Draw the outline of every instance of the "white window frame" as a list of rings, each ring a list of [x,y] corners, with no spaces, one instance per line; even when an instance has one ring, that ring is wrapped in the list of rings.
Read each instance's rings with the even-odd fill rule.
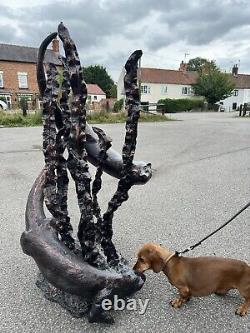
[[[146,85],[141,85],[141,94],[150,94],[150,86]]]
[[[28,76],[27,72],[19,72],[17,73],[18,79],[18,85],[20,89],[28,89]],[[21,80],[23,79],[26,78],[26,80],[24,81]]]
[[[238,96],[239,92],[239,90],[238,89],[234,89],[233,92],[233,96]]]
[[[162,85],[161,88],[161,93],[162,95],[166,95],[168,93],[168,89],[167,85]]]
[[[4,88],[4,82],[3,75],[3,71],[0,71],[0,88]]]
[[[192,94],[192,88],[188,86],[183,86],[182,89],[182,95],[186,95],[187,96]]]

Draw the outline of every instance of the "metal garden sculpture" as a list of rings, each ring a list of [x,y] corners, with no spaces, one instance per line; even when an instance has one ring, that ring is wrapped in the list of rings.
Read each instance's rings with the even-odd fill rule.
[[[87,92],[76,47],[65,26],[61,23],[57,30],[65,51],[65,57],[61,57],[63,68],[63,80],[60,93],[57,77],[57,67],[51,63],[46,65],[47,79],[44,70],[44,56],[48,45],[58,35],[54,32],[46,38],[40,46],[37,67],[37,76],[40,93],[43,98],[43,148],[45,160],[45,167],[35,181],[28,197],[26,209],[26,229],[20,238],[23,251],[34,259],[40,271],[40,277],[37,284],[44,292],[46,297],[61,304],[75,315],[80,316],[87,311],[89,322],[113,322],[111,315],[101,307],[102,300],[106,298],[112,299],[115,294],[125,297],[139,290],[144,285],[145,275],[139,275],[126,265],[126,261],[117,251],[112,240],[113,233],[112,224],[114,213],[122,203],[128,199],[128,191],[134,184],[145,184],[151,177],[151,165],[141,162],[134,162],[140,101],[137,80],[138,61],[143,53],[138,49],[129,58],[125,65],[126,73],[124,80],[127,116],[125,141],[121,156],[111,148],[111,141],[101,129],[89,126],[87,122],[85,105]],[[78,240],[74,239],[67,207],[68,185],[68,170],[74,180],[81,215],[78,230]],[[102,216],[97,196],[102,184],[102,175],[103,171],[119,179],[117,189],[109,203],[106,211]],[[88,160],[98,168],[92,185],[88,167]],[[43,205],[44,201],[51,215],[50,219],[45,216]],[[66,150],[68,155],[67,160],[65,156]]]

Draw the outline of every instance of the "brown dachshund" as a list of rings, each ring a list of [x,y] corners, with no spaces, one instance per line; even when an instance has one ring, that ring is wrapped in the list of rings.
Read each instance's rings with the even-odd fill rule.
[[[147,243],[139,250],[137,262],[134,266],[134,270],[141,272],[151,269],[156,273],[163,271],[170,283],[176,287],[179,291],[180,297],[173,300],[169,303],[175,308],[179,308],[193,296],[205,296],[214,293],[220,295],[224,295],[231,289],[238,289],[241,295],[245,298],[245,302],[236,309],[236,314],[242,316],[246,316],[250,303],[250,266],[244,262],[239,260],[222,258],[211,256],[194,258],[178,256],[162,246],[152,243]]]

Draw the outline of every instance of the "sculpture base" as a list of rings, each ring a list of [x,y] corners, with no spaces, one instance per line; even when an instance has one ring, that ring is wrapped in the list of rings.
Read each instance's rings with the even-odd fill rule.
[[[91,300],[86,298],[82,298],[82,297],[65,292],[57,288],[50,284],[46,278],[39,272],[37,278],[36,285],[43,293],[45,298],[49,300],[50,301],[58,303],[61,306],[65,309],[69,311],[73,317],[79,318],[84,316],[88,312],[91,305]]]

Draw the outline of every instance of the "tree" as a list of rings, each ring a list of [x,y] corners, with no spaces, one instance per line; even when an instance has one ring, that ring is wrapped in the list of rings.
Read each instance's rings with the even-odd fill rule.
[[[19,103],[21,110],[22,108],[23,116],[26,117],[27,115],[28,105],[28,101],[27,97],[24,97],[24,96],[20,98]]]
[[[208,73],[201,73],[199,77],[196,85],[194,85],[194,90],[195,94],[200,96],[204,96],[209,104],[213,107],[215,103],[226,98],[230,96],[235,86],[234,85],[229,74],[223,73],[217,68],[212,70],[211,67]]]
[[[187,65],[187,71],[196,71],[200,73],[208,72],[208,71],[212,69],[213,70],[218,69],[214,61],[210,61],[204,58],[199,57],[195,57],[197,58],[190,59]]]
[[[93,66],[92,65],[87,67],[83,68],[83,73],[86,83],[99,85],[102,90],[106,93],[107,97],[111,97],[111,90],[114,84],[114,82],[108,73],[105,67],[97,65]]]
[[[115,84],[114,83],[110,90],[109,93],[110,91],[110,97],[113,98],[117,98],[117,85]]]

